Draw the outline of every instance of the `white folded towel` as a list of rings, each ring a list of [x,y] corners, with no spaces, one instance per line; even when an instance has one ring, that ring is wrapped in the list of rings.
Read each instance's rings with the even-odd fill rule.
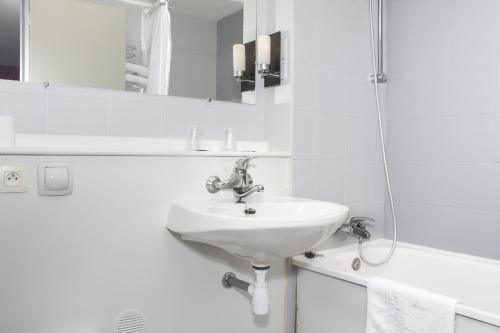
[[[448,297],[381,278],[372,278],[368,283],[367,306],[367,326],[366,333],[453,333],[455,329],[455,313],[457,301]]]
[[[126,72],[133,73],[131,74],[136,74],[143,77],[149,77],[149,70],[147,67],[131,63],[127,62],[126,65]]]
[[[147,87],[148,81],[148,79],[141,76],[129,74],[126,74],[125,77],[125,81],[128,82],[136,84],[142,87]]]

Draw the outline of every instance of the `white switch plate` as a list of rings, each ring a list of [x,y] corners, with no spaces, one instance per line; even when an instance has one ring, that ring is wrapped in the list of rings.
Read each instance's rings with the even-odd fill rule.
[[[43,162],[38,165],[38,191],[39,195],[44,196],[60,196],[71,195],[73,191],[73,168],[71,162]],[[53,173],[52,176],[60,179],[54,179],[54,184],[50,185],[46,183],[47,178],[47,173],[51,168],[57,169],[62,172]],[[59,189],[52,189],[51,186],[53,185],[57,187],[61,185],[64,181],[67,184]]]
[[[12,193],[27,192],[26,183],[26,172],[24,167],[16,166],[0,166],[0,193]]]

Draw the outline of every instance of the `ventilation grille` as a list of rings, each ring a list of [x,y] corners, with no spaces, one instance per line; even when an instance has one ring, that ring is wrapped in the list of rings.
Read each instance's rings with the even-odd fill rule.
[[[114,332],[117,333],[145,333],[145,322],[143,314],[136,310],[125,310],[118,316],[115,323],[115,327]]]

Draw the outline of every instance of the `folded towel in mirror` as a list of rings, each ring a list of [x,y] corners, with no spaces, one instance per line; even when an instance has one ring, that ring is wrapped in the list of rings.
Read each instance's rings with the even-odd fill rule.
[[[147,67],[127,62],[126,65],[126,72],[132,73],[133,74],[137,74],[138,76],[147,77],[149,76],[149,70]]]

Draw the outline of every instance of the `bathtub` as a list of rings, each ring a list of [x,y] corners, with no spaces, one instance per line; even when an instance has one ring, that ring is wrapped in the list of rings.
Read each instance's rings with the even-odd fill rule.
[[[353,259],[358,258],[357,245],[322,251],[321,256],[310,260],[303,256],[293,257],[293,264],[298,267],[297,286],[297,333],[337,332],[342,333],[364,333],[366,313],[366,282],[372,277],[383,277],[458,299],[460,303],[456,308],[456,333],[500,333],[500,261],[449,252],[399,242],[394,255],[389,263],[381,267],[371,267],[364,264],[356,272],[352,267]],[[390,241],[384,240],[370,241],[364,245],[366,258],[375,260],[382,258],[390,248]]]

